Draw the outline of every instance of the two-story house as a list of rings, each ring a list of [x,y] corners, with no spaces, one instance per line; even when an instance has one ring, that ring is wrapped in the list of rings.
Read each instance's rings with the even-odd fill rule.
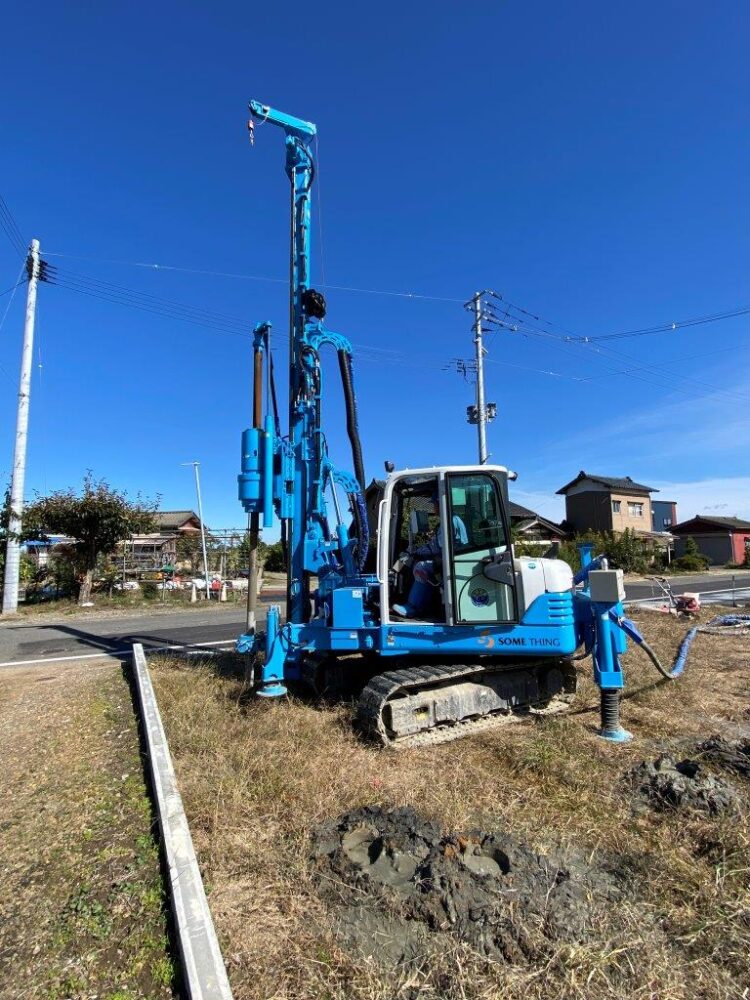
[[[652,531],[659,533],[671,533],[673,526],[677,524],[677,506],[675,501],[651,499],[652,515]]]
[[[573,480],[558,490],[557,494],[565,496],[566,512],[566,526],[573,534],[589,531],[620,533],[628,529],[640,534],[650,534],[653,529],[653,519],[651,494],[658,491],[652,487],[637,483],[629,477],[614,477],[591,474],[581,470]]]

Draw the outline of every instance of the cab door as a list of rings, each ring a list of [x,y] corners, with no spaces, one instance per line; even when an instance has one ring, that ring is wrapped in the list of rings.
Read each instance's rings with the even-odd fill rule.
[[[450,564],[454,623],[459,624],[491,624],[517,621],[516,587],[510,533],[499,483],[496,476],[483,472],[449,473],[447,477],[447,494],[450,519],[448,532],[451,544]]]

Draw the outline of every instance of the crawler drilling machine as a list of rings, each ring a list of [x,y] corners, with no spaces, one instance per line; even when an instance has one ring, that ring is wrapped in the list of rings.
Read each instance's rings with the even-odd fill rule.
[[[309,682],[321,691],[337,686],[358,692],[356,722],[360,731],[387,746],[432,744],[493,727],[516,715],[564,709],[576,689],[575,660],[591,652],[602,705],[602,737],[616,742],[630,738],[618,719],[623,676],[619,656],[625,649],[622,574],[585,549],[578,575],[562,560],[514,556],[508,513],[508,482],[517,476],[502,465],[458,465],[394,471],[391,465],[373,519],[376,529],[371,543],[350,340],[327,327],[325,297],[311,285],[310,263],[314,125],[254,101],[250,103],[250,135],[260,122],[280,129],[285,136],[286,170],[291,186],[291,228],[288,429],[282,433],[270,348],[271,324],[261,322],[254,330],[253,426],[243,432],[238,496],[250,519],[251,547],[257,547],[259,527],[270,528],[279,517],[287,578],[285,621],[280,606],[269,607],[263,633],[256,628],[254,579],[249,590],[248,629],[237,641],[237,650],[251,658],[256,695],[265,699],[284,696],[289,682]],[[353,466],[349,472],[332,461],[320,419],[325,388],[323,358],[327,348],[337,352]],[[411,617],[395,614],[394,605],[405,602],[414,582],[414,561],[404,555],[432,537],[432,601]]]

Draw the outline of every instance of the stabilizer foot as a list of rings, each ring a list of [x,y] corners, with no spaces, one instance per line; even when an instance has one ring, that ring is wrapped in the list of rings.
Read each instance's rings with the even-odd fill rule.
[[[271,682],[261,687],[256,691],[256,696],[264,698],[277,698],[288,694],[288,689],[283,683],[277,682]]]
[[[632,739],[632,734],[620,725],[620,689],[601,689],[601,721],[602,727],[599,733],[600,738],[616,743],[624,743]]]
[[[620,726],[617,730],[606,730],[602,729],[598,734],[601,739],[616,743],[622,743],[629,742],[633,737],[631,733]]]

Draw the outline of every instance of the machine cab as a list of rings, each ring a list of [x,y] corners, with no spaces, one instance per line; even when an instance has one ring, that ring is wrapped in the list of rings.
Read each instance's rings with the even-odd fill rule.
[[[417,621],[451,625],[486,625],[518,622],[518,601],[509,523],[507,481],[515,476],[502,466],[458,467],[412,470],[391,474],[386,483],[378,519],[378,576],[381,592],[382,622]]]

